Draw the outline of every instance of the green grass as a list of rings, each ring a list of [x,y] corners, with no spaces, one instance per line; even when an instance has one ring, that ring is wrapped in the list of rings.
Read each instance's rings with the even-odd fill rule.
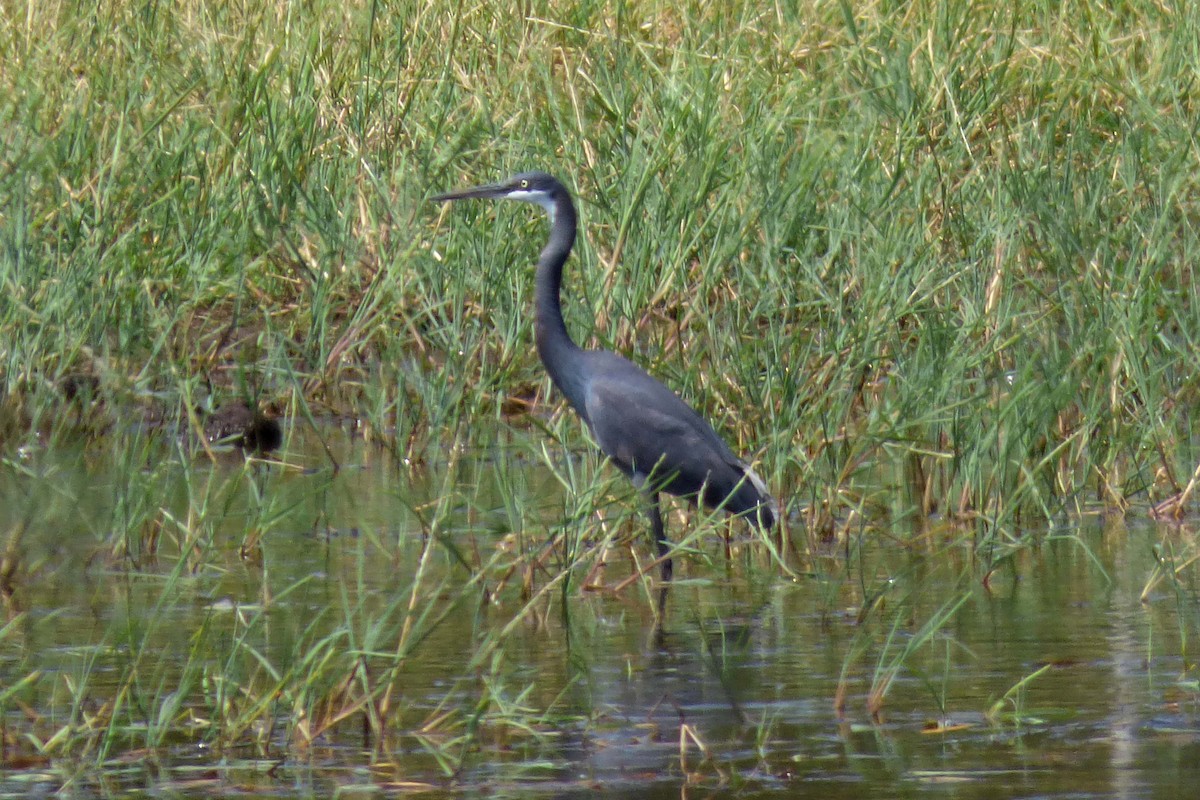
[[[228,662],[211,677],[200,639],[180,678],[211,702],[212,740],[239,741],[285,705],[305,711],[289,735],[299,742],[351,709],[384,736],[407,653],[439,624],[430,598],[450,592],[456,607],[483,604],[488,587],[520,593],[521,610],[471,643],[479,666],[501,657],[515,627],[578,590],[584,576],[635,522],[633,492],[592,457],[576,462],[587,436],[550,386],[532,348],[532,268],[546,225],[531,207],[427,204],[429,194],[535,167],[560,175],[579,195],[583,231],[565,281],[566,322],[578,341],[627,353],[695,405],[759,471],[792,513],[789,536],[758,569],[854,571],[814,556],[835,537],[851,552],[880,530],[913,545],[967,537],[985,574],[1037,540],[1048,522],[1095,510],[1194,514],[1200,367],[1197,218],[1200,208],[1195,75],[1200,74],[1200,15],[1150,2],[692,3],[575,4],[538,15],[485,4],[251,1],[230,6],[194,3],[11,3],[0,12],[0,455],[15,487],[46,480],[22,453],[78,446],[122,476],[91,528],[98,557],[133,571],[166,559],[169,586],[228,561],[219,544],[230,529],[249,558],[290,519],[251,466],[231,478],[199,473],[173,433],[197,427],[194,409],[232,395],[274,407],[303,429],[347,417],[394,459],[443,489],[438,502],[408,509],[432,557],[470,576],[466,584],[423,567],[379,607],[349,596],[300,635],[291,672],[251,656],[266,645],[224,631]],[[488,686],[494,718],[455,706],[420,735],[449,774],[489,727],[525,717],[522,691]],[[126,719],[118,702],[107,720],[156,720],[140,742],[157,747],[188,713],[135,656],[154,630],[124,643],[133,654],[114,696],[162,700]],[[487,493],[460,455],[508,428],[566,491],[552,494],[503,468]],[[2,569],[35,581],[49,565],[26,557],[30,527],[53,525],[55,514],[32,502],[0,513],[12,555]],[[874,635],[880,703],[906,658],[883,623]],[[702,517],[691,535],[670,526],[691,562],[715,559],[708,537],[720,524]],[[477,545],[481,519],[516,537],[511,552]],[[95,375],[97,397],[63,401],[64,380]],[[91,752],[92,735],[61,734],[69,752]],[[531,530],[530,506],[552,522]],[[933,615],[921,643],[948,622]],[[45,750],[59,729],[37,728]]]
[[[318,3],[299,8],[250,3],[240,11],[111,4],[84,9],[36,5],[8,11],[0,37],[4,169],[0,171],[0,320],[5,441],[18,444],[59,417],[55,389],[68,374],[96,374],[110,414],[173,418],[208,391],[357,416],[400,456],[423,459],[480,417],[505,419],[528,398],[556,401],[530,347],[530,268],[545,227],[528,208],[441,210],[422,201],[431,192],[537,165],[562,175],[580,193],[585,233],[567,279],[567,319],[580,340],[628,352],[704,410],[818,531],[832,531],[849,511],[919,519],[934,511],[982,521],[988,531],[1046,519],[1096,500],[1115,507],[1161,501],[1183,491],[1197,463],[1188,410],[1197,402],[1195,125],[1189,99],[1195,22],[1151,4],[1087,5],[1081,18],[1052,4],[932,3],[683,9],[647,2],[616,10],[585,4],[550,18],[494,13],[490,8]],[[569,415],[551,427],[564,442],[580,438]]]

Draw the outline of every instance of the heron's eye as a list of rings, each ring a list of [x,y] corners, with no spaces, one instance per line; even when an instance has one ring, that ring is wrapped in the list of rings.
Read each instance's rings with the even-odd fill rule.
[[[529,184],[528,180],[522,179],[520,182],[520,187],[523,188],[528,188]]]

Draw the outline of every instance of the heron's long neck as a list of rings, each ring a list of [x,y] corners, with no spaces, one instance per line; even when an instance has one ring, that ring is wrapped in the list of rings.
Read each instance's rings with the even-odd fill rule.
[[[550,211],[551,233],[549,241],[540,255],[536,277],[536,342],[539,355],[554,383],[577,411],[583,412],[583,392],[582,377],[577,369],[578,360],[573,356],[581,350],[568,335],[561,310],[560,295],[563,267],[571,251],[576,234],[577,222],[575,209],[569,197],[564,193],[555,198],[553,207]]]

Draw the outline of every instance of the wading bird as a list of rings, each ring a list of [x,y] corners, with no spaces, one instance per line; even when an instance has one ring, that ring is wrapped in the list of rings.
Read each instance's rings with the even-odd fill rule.
[[[550,240],[539,256],[536,278],[536,344],[539,355],[554,384],[588,426],[603,452],[646,496],[664,584],[672,579],[672,563],[659,503],[659,493],[664,491],[748,518],[754,524],[765,530],[775,526],[779,510],[760,477],[731,451],[710,425],[676,394],[628,360],[610,351],[581,349],[568,334],[561,311],[560,292],[563,268],[573,246],[577,229],[577,213],[568,190],[555,178],[541,171],[519,174],[503,182],[443,194],[430,198],[438,203],[471,198],[518,200],[538,204],[548,213],[551,224]]]

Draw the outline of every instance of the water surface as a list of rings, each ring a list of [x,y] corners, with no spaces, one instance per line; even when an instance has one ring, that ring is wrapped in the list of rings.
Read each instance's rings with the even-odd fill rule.
[[[690,543],[658,629],[652,578],[613,588],[651,558],[640,523],[612,473],[589,456],[545,455],[537,434],[511,433],[485,451],[461,451],[419,466],[397,462],[386,451],[330,430],[336,472],[316,442],[295,435],[279,464],[244,465],[238,457],[211,464],[158,442],[118,456],[95,445],[68,452],[29,451],[9,458],[0,474],[0,522],[22,556],[0,643],[0,687],[7,745],[0,794],[134,795],[279,797],[342,794],[519,797],[813,796],[818,797],[1176,797],[1200,787],[1200,696],[1194,662],[1200,618],[1195,564],[1145,590],[1155,573],[1196,553],[1192,531],[1094,515],[1041,531],[1005,534],[1012,548],[988,581],[972,534],[946,527],[933,533],[869,529],[814,556],[791,560],[792,576],[738,530],[728,550],[717,526]],[[382,739],[359,708],[321,731],[306,729],[322,712],[391,682]],[[568,484],[611,487],[599,514],[577,514]],[[871,689],[893,674],[879,712],[869,709]],[[612,532],[603,570],[593,570],[602,531]],[[934,631],[929,621],[948,608],[956,610]],[[116,720],[84,736],[95,719]]]

